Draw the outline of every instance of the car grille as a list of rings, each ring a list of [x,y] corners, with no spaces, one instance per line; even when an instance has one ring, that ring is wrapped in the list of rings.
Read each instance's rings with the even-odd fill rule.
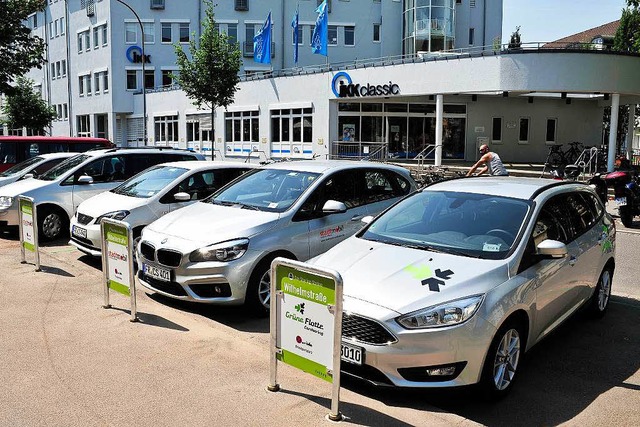
[[[148,243],[143,241],[141,244],[140,249],[141,253],[145,259],[152,261],[155,261],[155,248],[151,245]]]
[[[377,385],[393,385],[392,381],[378,369],[368,365],[357,365],[345,362],[342,362],[340,366],[342,373],[361,379],[368,381]]]
[[[77,217],[78,223],[82,225],[86,225],[90,223],[93,219],[93,217],[79,213],[78,212]]]
[[[157,261],[161,264],[171,267],[178,267],[182,258],[182,253],[172,250],[162,249],[157,250]]]
[[[230,286],[228,283],[217,283],[213,284],[194,284],[189,286],[192,291],[200,298],[216,298],[231,297],[232,294]]]
[[[94,246],[92,241],[91,240],[75,236],[71,237],[71,240],[84,247],[100,252],[101,248]]]
[[[355,315],[344,313],[343,315],[342,328],[342,336],[345,338],[351,338],[361,342],[376,345],[382,345],[396,342],[397,340],[391,333],[378,322]]]
[[[183,296],[187,296],[187,294],[183,287],[179,284],[175,282],[167,282],[155,279],[145,275],[139,270],[138,277],[143,280],[156,290],[172,295],[181,297]]]

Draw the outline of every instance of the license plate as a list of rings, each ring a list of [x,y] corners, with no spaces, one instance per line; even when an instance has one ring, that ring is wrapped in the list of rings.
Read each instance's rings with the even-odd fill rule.
[[[625,197],[618,197],[620,198],[615,198],[615,201],[618,206],[626,206],[627,204],[627,198]]]
[[[341,360],[358,365],[362,365],[364,358],[364,349],[360,347],[355,346],[341,342]]]
[[[87,230],[85,229],[74,225],[72,228],[72,235],[78,237],[85,239],[87,238]]]
[[[143,272],[145,275],[155,279],[167,282],[171,280],[170,270],[164,269],[151,265],[143,263]]]

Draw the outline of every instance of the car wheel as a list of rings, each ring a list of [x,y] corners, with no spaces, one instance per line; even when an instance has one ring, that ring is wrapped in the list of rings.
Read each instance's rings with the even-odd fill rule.
[[[611,294],[611,289],[613,273],[610,268],[605,268],[602,272],[599,278],[593,295],[591,298],[589,305],[589,313],[594,317],[601,317],[605,314],[608,307]]]
[[[484,364],[480,386],[484,397],[494,400],[504,397],[511,389],[517,373],[520,364],[522,352],[524,351],[524,341],[523,328],[516,322],[508,322],[501,327],[496,334],[489,348]]]
[[[631,210],[628,206],[624,206],[619,208],[619,214],[621,221],[625,227],[631,227],[633,222],[633,215]]]
[[[38,212],[38,234],[41,241],[51,241],[63,236],[64,230],[68,227],[65,215],[61,213],[59,209],[51,208],[46,208]]]
[[[253,271],[249,281],[245,298],[245,305],[252,313],[260,317],[264,317],[268,315],[270,308],[271,297],[270,293],[271,279],[270,275],[271,262],[274,258],[269,256],[268,258],[260,262],[257,267]]]

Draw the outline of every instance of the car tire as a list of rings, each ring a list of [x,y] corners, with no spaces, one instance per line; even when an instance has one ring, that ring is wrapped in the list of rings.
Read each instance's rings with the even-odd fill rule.
[[[631,227],[633,222],[633,215],[631,209],[627,206],[623,206],[619,208],[619,214],[621,221],[625,227]]]
[[[259,317],[265,317],[269,314],[270,306],[270,274],[271,262],[276,257],[270,256],[260,261],[253,271],[250,277],[245,298],[245,305],[249,312]]]
[[[611,289],[613,274],[611,267],[605,267],[600,276],[593,294],[589,302],[588,308],[588,312],[591,317],[600,318],[604,316],[608,308],[611,294]]]
[[[69,226],[68,220],[65,213],[62,212],[61,209],[53,207],[45,207],[38,210],[38,232],[39,240],[44,242],[56,240],[65,234],[65,230],[68,230]]]
[[[519,322],[512,320],[503,324],[494,337],[488,350],[482,372],[480,384],[480,390],[483,398],[491,401],[498,400],[507,395],[512,388],[513,384],[517,377],[517,371],[520,366],[525,346],[525,339],[524,328]]]

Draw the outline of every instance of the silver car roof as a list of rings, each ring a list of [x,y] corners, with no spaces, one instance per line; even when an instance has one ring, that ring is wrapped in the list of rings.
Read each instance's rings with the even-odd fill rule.
[[[406,175],[408,175],[407,169],[397,166],[375,162],[361,161],[335,160],[297,160],[295,161],[285,161],[264,165],[263,168],[270,169],[278,169],[291,170],[303,172],[324,173],[342,170],[347,170],[357,168],[383,168],[396,171]]]
[[[563,187],[570,185],[577,187],[585,187],[584,184],[571,181],[560,181],[551,179],[516,177],[471,177],[439,182],[428,187],[424,190],[450,191],[480,194],[491,195],[515,198],[527,200],[534,198],[542,192],[552,188]]]
[[[239,168],[250,169],[257,168],[258,165],[247,163],[240,162],[218,161],[210,161],[185,161],[167,162],[156,165],[159,166],[166,166],[177,167],[192,170],[203,170],[215,168]]]

